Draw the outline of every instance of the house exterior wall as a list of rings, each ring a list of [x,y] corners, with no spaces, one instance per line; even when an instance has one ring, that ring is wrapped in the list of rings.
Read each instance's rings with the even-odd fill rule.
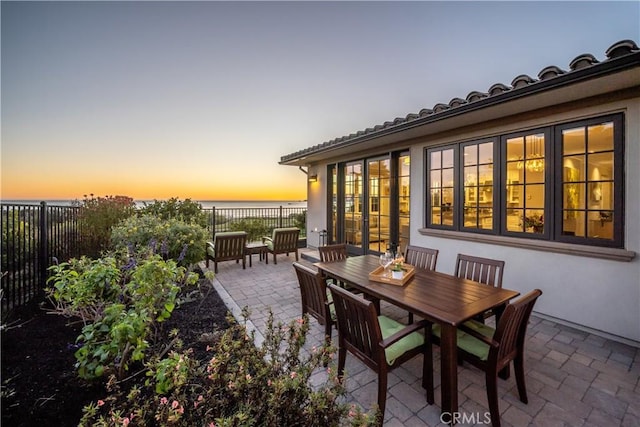
[[[525,293],[537,287],[545,292],[536,305],[536,313],[579,327],[640,346],[640,256],[628,261],[619,261],[521,248],[421,234],[425,221],[425,149],[432,146],[468,140],[613,113],[624,112],[625,120],[625,236],[625,250],[640,253],[640,97],[635,96],[616,101],[574,104],[566,108],[555,108],[521,117],[518,121],[509,121],[509,125],[500,123],[439,137],[431,137],[411,144],[411,216],[410,243],[414,245],[440,249],[437,270],[448,273],[453,272],[457,253],[463,253],[504,260],[506,264],[504,275],[504,287]],[[311,231],[315,227],[326,228],[326,177],[327,163],[310,165],[310,173],[318,173],[318,182],[309,184],[308,203],[308,225]],[[309,246],[316,246],[319,240],[310,239]]]

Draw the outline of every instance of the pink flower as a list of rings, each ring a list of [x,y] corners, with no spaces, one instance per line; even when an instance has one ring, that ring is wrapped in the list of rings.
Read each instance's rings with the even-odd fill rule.
[[[212,422],[207,426],[210,427],[216,427],[215,423],[213,422]]]
[[[106,403],[102,400],[98,400],[97,402],[97,406],[100,407],[104,405]]]
[[[290,377],[291,379],[295,379],[297,377],[297,373],[294,371],[290,373]]]
[[[166,397],[162,397],[160,400],[160,403],[164,405],[166,405],[168,403],[168,399]]]
[[[130,419],[126,417],[122,420],[122,426],[125,427],[129,425],[130,421]]]
[[[198,402],[200,402],[204,400],[203,396],[201,395],[199,395],[197,399]]]
[[[171,405],[173,409],[174,409],[178,408],[179,404],[180,403],[176,400],[175,399],[172,403],[172,405]]]
[[[272,381],[269,379],[267,382],[268,386],[271,386],[272,385]]]

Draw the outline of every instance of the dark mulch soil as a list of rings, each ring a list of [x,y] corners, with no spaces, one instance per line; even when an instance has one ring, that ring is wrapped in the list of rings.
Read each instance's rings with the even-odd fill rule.
[[[74,365],[75,361],[73,345],[82,328],[80,324],[71,324],[72,320],[58,315],[47,313],[48,304],[40,298],[14,311],[4,324],[11,326],[3,331],[1,338],[2,426],[24,427],[39,426],[76,426],[82,415],[82,408],[88,403],[105,397],[104,384],[90,384],[77,377]],[[163,327],[165,337],[171,329],[178,329],[185,348],[193,348],[195,357],[204,360],[207,344],[211,344],[211,335],[228,327],[226,319],[227,308],[206,279],[202,279],[199,286],[200,292],[192,293],[192,300],[183,304],[174,311],[171,318]],[[164,337],[158,345],[162,348],[170,341]]]

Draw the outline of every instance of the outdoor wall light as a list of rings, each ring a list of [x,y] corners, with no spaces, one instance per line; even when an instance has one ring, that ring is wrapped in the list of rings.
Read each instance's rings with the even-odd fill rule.
[[[313,174],[315,175],[309,175],[308,180],[310,182],[317,182],[318,176],[317,178],[317,174]]]

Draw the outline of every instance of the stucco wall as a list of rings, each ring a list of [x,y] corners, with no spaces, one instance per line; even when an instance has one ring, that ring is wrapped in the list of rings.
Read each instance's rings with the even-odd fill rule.
[[[418,230],[424,226],[425,204],[424,150],[427,146],[501,134],[516,130],[575,120],[623,111],[625,116],[625,249],[640,253],[640,98],[627,100],[556,113],[545,116],[539,115],[507,127],[476,128],[472,133],[453,135],[440,139],[430,139],[411,145],[411,219],[410,242],[415,245],[440,249],[437,270],[449,273],[453,272],[457,252],[505,260],[506,264],[503,286],[524,293],[539,287],[544,293],[536,305],[536,312],[615,337],[619,337],[640,346],[640,256],[636,256],[631,262],[615,261],[480,243],[421,235]],[[326,228],[326,163],[310,166],[310,172],[318,174],[318,183],[309,183],[308,204],[308,227]],[[309,246],[318,246],[317,233],[309,233]]]

